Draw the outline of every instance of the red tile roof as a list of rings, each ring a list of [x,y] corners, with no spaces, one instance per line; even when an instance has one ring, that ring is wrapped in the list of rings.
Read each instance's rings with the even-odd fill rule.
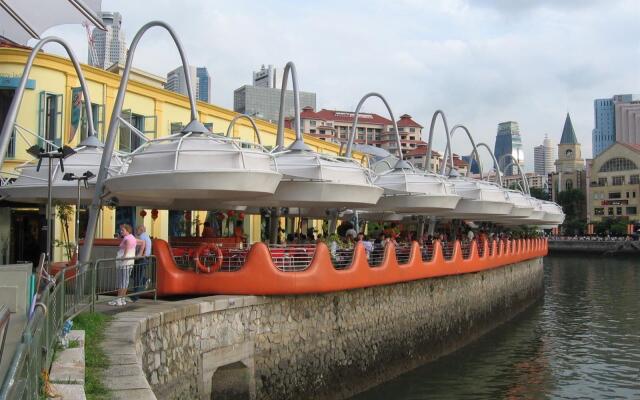
[[[418,157],[422,157],[426,156],[428,147],[425,143],[425,145],[420,145],[413,149],[406,150],[404,153],[407,156],[411,157],[413,156]],[[432,151],[430,155],[439,157],[442,155],[436,151]]]
[[[309,119],[341,122],[352,123],[356,114],[352,112],[334,110],[322,109],[316,112],[310,107],[304,107],[301,113],[301,119]],[[369,113],[360,113],[358,121],[364,124],[387,125],[391,125],[392,121],[377,114]]]
[[[619,142],[615,142],[621,144],[625,146],[634,151],[639,152],[640,152],[640,144],[630,144]]]
[[[405,127],[412,127],[423,128],[423,126],[415,122],[409,114],[404,114],[400,116],[400,120],[397,121],[397,124],[398,128]]]

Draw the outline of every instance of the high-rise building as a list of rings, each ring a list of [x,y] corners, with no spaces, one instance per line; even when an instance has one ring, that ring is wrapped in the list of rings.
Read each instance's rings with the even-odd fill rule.
[[[630,145],[640,144],[640,100],[636,97],[632,97],[630,101],[625,103],[619,102],[615,102],[615,141]]]
[[[506,122],[499,123],[496,138],[494,150],[495,157],[497,158],[500,168],[505,175],[514,175],[517,169],[512,166],[505,168],[512,162],[517,162],[523,170],[524,168],[524,152],[522,146],[522,142],[518,123],[514,121],[508,121]]]
[[[620,95],[616,95],[611,98],[598,99],[594,100],[594,128],[592,131],[592,140],[593,158],[597,157],[600,153],[610,146],[615,142],[617,137],[616,118],[616,105],[628,103],[632,102],[633,98],[632,94],[624,94]],[[623,135],[621,129],[621,136]]]
[[[192,84],[195,85],[195,93],[196,99],[207,102],[210,102],[211,96],[211,81],[210,76],[206,67],[200,67],[188,66],[187,69]],[[179,66],[167,74],[167,82],[165,86],[165,89],[185,95],[187,95],[187,89],[183,66]]]
[[[198,80],[197,89],[197,99],[209,103],[211,102],[211,77],[206,67],[197,67],[196,70],[197,82]]]
[[[535,147],[534,150],[534,170],[536,175],[546,176],[554,171],[555,152],[552,141],[545,134],[545,139],[543,140],[543,144]]]
[[[282,82],[283,71],[281,69],[277,69],[271,65],[267,67],[263,64],[260,70],[253,72],[253,86],[257,87],[274,88],[281,88]]]
[[[464,155],[460,158],[470,166],[470,173],[475,174],[479,174],[480,172],[480,168],[478,163],[476,159],[470,155]]]
[[[258,87],[250,85],[244,85],[234,91],[234,111],[270,121],[275,122],[278,120],[281,91],[280,89],[264,87]],[[299,91],[300,108],[309,107],[316,108],[316,93]],[[287,90],[285,94],[284,105],[284,113],[285,117],[290,117],[294,115],[293,97],[293,91]]]
[[[90,45],[88,54],[89,65],[95,66],[103,69],[107,69],[114,64],[124,64],[126,61],[127,50],[124,32],[122,29],[122,16],[117,12],[101,12],[101,17],[107,29],[103,31],[99,29],[92,30],[93,46],[95,53],[94,55]]]

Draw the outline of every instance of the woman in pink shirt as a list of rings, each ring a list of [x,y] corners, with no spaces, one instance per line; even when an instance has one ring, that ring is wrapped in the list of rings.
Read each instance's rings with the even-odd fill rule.
[[[136,247],[139,246],[138,258],[144,256],[145,241],[138,239],[133,235],[131,226],[127,224],[120,224],[120,234],[122,238],[116,258],[121,260],[116,261],[118,297],[116,300],[109,302],[110,305],[123,306],[126,304],[125,298],[129,284],[130,275],[133,267],[136,255]]]

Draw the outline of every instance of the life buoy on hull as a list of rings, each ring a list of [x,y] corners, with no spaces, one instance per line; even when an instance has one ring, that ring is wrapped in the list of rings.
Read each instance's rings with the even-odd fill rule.
[[[218,245],[214,243],[202,243],[197,249],[194,255],[195,263],[197,268],[202,272],[206,273],[210,273],[218,271],[222,267],[223,261],[223,255],[222,251]],[[210,265],[206,265],[206,262],[202,261],[202,256],[210,255],[211,253],[215,253],[215,262]]]

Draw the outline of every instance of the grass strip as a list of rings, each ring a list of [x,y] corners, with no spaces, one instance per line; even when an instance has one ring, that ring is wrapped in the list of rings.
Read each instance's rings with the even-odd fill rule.
[[[85,395],[88,400],[104,400],[109,398],[109,392],[106,387],[102,384],[101,375],[104,369],[108,368],[109,364],[108,358],[101,348],[100,344],[104,338],[104,332],[106,325],[113,317],[103,314],[102,313],[82,313],[75,317],[73,321],[73,329],[85,330]]]

